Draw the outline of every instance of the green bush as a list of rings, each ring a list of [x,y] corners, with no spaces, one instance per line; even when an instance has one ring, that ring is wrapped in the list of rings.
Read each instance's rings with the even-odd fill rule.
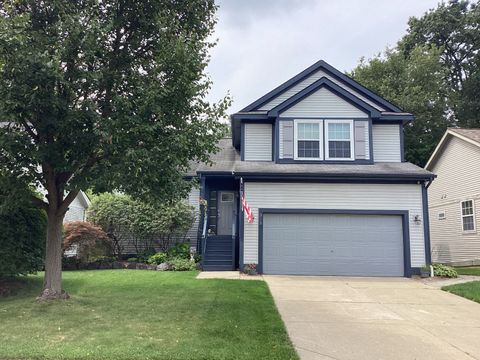
[[[46,240],[46,225],[47,221],[45,212],[42,210],[24,206],[26,207],[13,208],[0,214],[0,277],[6,277],[18,275],[24,275],[38,271],[43,269],[45,238]]]
[[[202,259],[202,256],[200,254],[196,253],[195,252],[193,257],[195,262],[196,263],[200,263]]]
[[[168,262],[171,266],[172,270],[177,271],[189,271],[196,270],[196,265],[194,261],[192,261],[182,258],[177,257],[175,258],[171,258]]]
[[[147,262],[150,257],[155,254],[156,254],[156,251],[153,249],[147,249],[138,254],[137,253],[137,258],[138,262]]]
[[[169,249],[167,253],[169,258],[180,258],[188,260],[190,259],[190,245],[187,241],[182,243],[178,243]]]
[[[150,264],[154,264],[159,265],[157,264],[165,263],[167,260],[167,254],[162,252],[160,252],[150,256],[147,260],[147,263]]]
[[[138,260],[138,258],[134,257],[130,257],[132,258],[128,258],[127,261],[128,262],[137,262]]]
[[[134,249],[138,256],[146,250],[158,249],[165,252],[176,242],[184,238],[186,233],[193,223],[194,217],[193,207],[189,206],[185,201],[181,200],[166,204],[150,204],[133,199],[126,195],[106,193],[92,196],[92,202],[87,215],[88,220],[102,227],[105,232],[111,237],[114,244],[115,255],[120,256],[124,253],[127,246]]]
[[[454,278],[458,277],[458,274],[456,270],[452,267],[441,264],[434,264],[433,267],[434,272],[434,276],[445,277],[450,278]]]
[[[107,263],[116,261],[116,257],[110,256],[95,256],[97,257],[93,257],[90,261],[91,262],[103,263]]]

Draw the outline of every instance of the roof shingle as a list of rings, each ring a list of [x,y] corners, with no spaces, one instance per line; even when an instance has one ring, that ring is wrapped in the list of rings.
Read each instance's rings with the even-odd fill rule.
[[[193,166],[189,175],[194,177],[196,173],[227,173],[240,176],[257,175],[304,176],[333,177],[353,176],[354,177],[403,177],[423,179],[433,178],[434,175],[430,172],[411,163],[405,162],[385,163],[363,164],[321,164],[317,163],[297,164],[279,164],[274,162],[264,161],[241,161],[239,151],[232,146],[231,139],[222,139],[219,143],[220,151],[211,157],[213,164],[209,165],[201,163]]]
[[[478,128],[473,128],[469,129],[463,128],[449,128],[449,130],[479,143],[480,145],[480,129]]]

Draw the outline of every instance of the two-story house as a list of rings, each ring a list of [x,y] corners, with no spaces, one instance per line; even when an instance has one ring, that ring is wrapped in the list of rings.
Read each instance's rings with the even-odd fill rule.
[[[414,119],[413,115],[405,112],[367,89],[323,61],[320,61],[231,116],[231,138],[220,141],[220,151],[212,157],[213,165],[200,164],[188,175],[199,178],[200,188],[189,197],[197,205],[199,197],[206,210],[198,224],[197,249],[203,256],[203,268],[209,270],[230,270],[254,263],[260,273],[271,274],[384,276],[409,276],[419,272],[419,268],[430,263],[427,188],[435,175],[403,160],[403,126]],[[254,216],[250,223],[241,208],[241,189]]]

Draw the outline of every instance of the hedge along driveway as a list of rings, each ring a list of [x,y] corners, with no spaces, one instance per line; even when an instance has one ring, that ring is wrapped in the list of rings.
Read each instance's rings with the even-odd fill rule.
[[[195,280],[196,272],[162,272],[135,270],[68,271],[64,273],[64,287],[73,297],[68,301],[48,303],[36,303],[33,297],[41,291],[42,276],[27,277],[25,290],[16,296],[0,300],[0,358],[87,359],[298,359],[285,330],[266,284],[260,281],[220,280]]]

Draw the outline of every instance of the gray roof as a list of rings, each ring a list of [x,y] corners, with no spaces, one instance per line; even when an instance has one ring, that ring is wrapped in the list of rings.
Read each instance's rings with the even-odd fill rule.
[[[449,142],[448,140],[453,136],[458,138],[470,143],[476,146],[480,147],[480,128],[448,128],[447,130],[437,145],[435,149],[424,167],[429,170],[432,170],[437,161],[437,159],[441,157],[445,148]]]
[[[240,152],[233,147],[231,138],[225,138],[220,140],[218,144],[219,150],[217,153],[211,155],[209,160],[213,161],[211,165],[202,163],[193,163],[187,176],[196,176],[198,172],[207,172],[211,171],[220,172],[225,172],[232,173],[235,168],[235,164],[240,161]]]
[[[218,144],[221,151],[211,156],[212,165],[202,164],[194,164],[189,175],[193,176],[197,173],[221,173],[242,176],[264,176],[275,175],[297,177],[303,176],[308,177],[346,177],[350,176],[357,177],[405,178],[418,179],[426,179],[435,177],[432,173],[411,163],[405,162],[365,164],[330,164],[320,163],[292,164],[279,164],[267,161],[241,161],[239,151],[235,149],[232,145],[231,139],[222,139]]]

